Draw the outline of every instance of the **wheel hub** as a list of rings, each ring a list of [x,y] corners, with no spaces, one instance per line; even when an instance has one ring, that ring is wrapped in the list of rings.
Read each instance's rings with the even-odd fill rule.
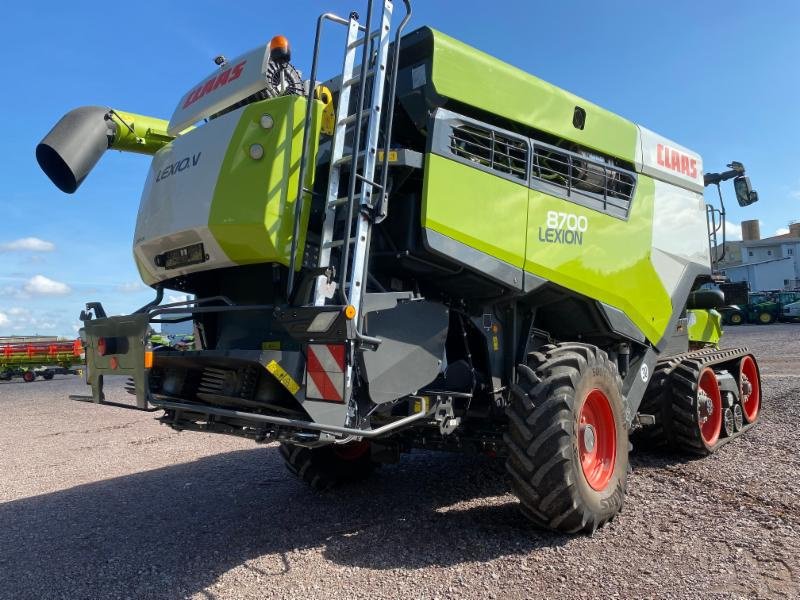
[[[748,400],[753,388],[751,383],[746,374],[742,374],[742,401],[745,402]]]
[[[704,390],[700,389],[698,392],[698,420],[701,425],[705,424],[713,415],[714,411],[713,401]]]
[[[616,446],[617,440],[616,423],[609,399],[600,389],[593,389],[588,394],[581,407],[577,431],[579,458],[584,477],[591,488],[597,491],[603,491],[608,487],[614,473],[616,461]]]
[[[583,431],[583,442],[587,452],[591,453],[594,449],[596,440],[595,428],[591,425],[586,425],[582,427]]]

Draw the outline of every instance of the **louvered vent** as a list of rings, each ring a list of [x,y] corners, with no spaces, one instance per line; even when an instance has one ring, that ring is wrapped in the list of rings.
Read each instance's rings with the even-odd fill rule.
[[[527,175],[528,145],[525,140],[513,138],[491,130],[473,125],[464,124],[453,127],[451,131],[450,148],[454,155],[483,167],[492,171],[524,181]]]
[[[534,142],[533,146],[534,150],[531,176],[532,185],[538,182],[557,187],[560,194],[596,210],[600,210],[619,217],[627,218],[636,185],[636,178],[633,173],[612,164],[604,157],[586,152],[572,152],[547,144]],[[581,196],[579,200],[572,196]]]

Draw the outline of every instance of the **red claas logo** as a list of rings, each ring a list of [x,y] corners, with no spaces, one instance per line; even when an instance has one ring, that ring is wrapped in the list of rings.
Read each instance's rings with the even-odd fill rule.
[[[187,96],[181,108],[185,109],[207,94],[219,88],[224,86],[238,78],[241,74],[247,61],[242,61],[236,65],[223,71],[192,91]]]
[[[677,172],[695,179],[698,173],[697,168],[697,160],[694,158],[662,144],[657,144],[657,161],[658,165]]]

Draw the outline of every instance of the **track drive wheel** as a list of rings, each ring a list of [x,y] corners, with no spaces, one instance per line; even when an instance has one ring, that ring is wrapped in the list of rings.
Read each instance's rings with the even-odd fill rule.
[[[332,445],[315,448],[308,448],[284,442],[280,444],[280,452],[284,459],[288,470],[304,481],[315,491],[325,491],[340,483],[360,481],[370,476],[376,466],[371,457],[371,446],[368,440],[341,445]]]
[[[34,381],[36,377],[35,373],[34,372],[29,370],[24,372],[22,377],[24,382],[29,383]]]
[[[668,438],[674,448],[696,454],[705,455],[712,453],[722,431],[723,413],[721,394],[715,372],[709,367],[699,369],[685,363],[677,367],[672,377],[673,387],[670,421],[668,428]]]
[[[761,403],[760,391],[761,387],[760,376],[758,368],[754,358],[750,354],[742,358],[739,364],[739,374],[738,378],[739,390],[739,395],[741,403],[744,420],[748,423],[753,423],[758,419]]]
[[[623,506],[628,472],[628,429],[621,390],[622,383],[615,365],[602,350],[588,344],[566,343],[546,346],[529,355],[526,364],[518,365],[519,383],[512,385],[508,410],[509,430],[504,438],[510,452],[506,466],[512,478],[512,488],[520,500],[523,514],[539,527],[569,533],[592,532],[614,518]]]

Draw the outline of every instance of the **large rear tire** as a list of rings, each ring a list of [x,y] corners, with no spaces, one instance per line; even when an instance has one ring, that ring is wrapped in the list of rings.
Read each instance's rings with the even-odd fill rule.
[[[363,480],[370,476],[374,470],[376,465],[372,460],[370,443],[365,441],[338,446],[333,445],[316,448],[308,448],[287,443],[281,443],[280,452],[284,459],[287,469],[310,486],[314,491],[324,491],[344,482],[354,482]]]
[[[35,373],[29,370],[24,372],[22,377],[24,382],[29,383],[34,381],[36,377]]]
[[[505,438],[509,451],[507,469],[511,475],[513,492],[520,498],[522,512],[537,526],[567,533],[592,532],[614,518],[622,508],[626,489],[628,466],[628,432],[619,376],[615,365],[602,350],[587,344],[567,343],[547,346],[529,355],[527,363],[518,367],[519,383],[512,386],[508,411],[509,431]]]

